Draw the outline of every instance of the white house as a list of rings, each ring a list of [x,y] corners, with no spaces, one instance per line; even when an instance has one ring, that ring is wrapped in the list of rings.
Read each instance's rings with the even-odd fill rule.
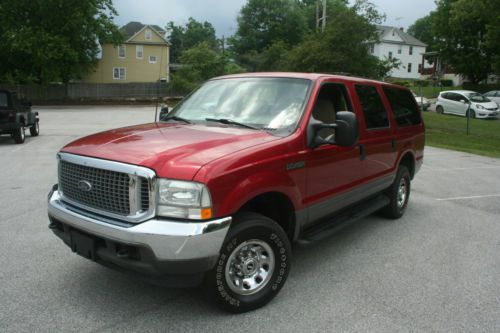
[[[425,53],[427,45],[414,37],[408,34],[401,28],[386,26],[376,26],[380,34],[380,42],[372,45],[370,50],[371,54],[381,59],[388,58],[395,58],[401,61],[400,67],[391,71],[390,76],[394,78],[411,79],[419,79],[422,60],[422,54]]]

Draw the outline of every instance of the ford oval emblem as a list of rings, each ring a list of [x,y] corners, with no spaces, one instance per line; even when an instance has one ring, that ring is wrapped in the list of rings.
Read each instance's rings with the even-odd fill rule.
[[[92,184],[89,182],[85,180],[80,180],[78,183],[78,189],[82,191],[87,192],[91,191],[92,187]]]

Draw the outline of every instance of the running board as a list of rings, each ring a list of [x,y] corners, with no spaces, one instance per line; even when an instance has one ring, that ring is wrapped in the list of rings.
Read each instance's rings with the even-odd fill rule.
[[[302,245],[306,245],[327,237],[356,221],[371,214],[388,205],[390,201],[388,197],[384,195],[379,195],[379,196],[366,200],[349,208],[348,210],[343,211],[316,225],[304,231],[297,242]]]

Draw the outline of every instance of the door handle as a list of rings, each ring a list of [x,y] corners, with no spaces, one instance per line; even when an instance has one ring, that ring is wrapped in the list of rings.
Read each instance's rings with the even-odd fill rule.
[[[360,159],[361,161],[365,160],[366,156],[366,149],[364,144],[360,144],[359,146],[360,152]]]

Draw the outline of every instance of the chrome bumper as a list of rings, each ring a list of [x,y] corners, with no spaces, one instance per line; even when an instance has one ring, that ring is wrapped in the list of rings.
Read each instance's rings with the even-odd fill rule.
[[[119,242],[127,245],[149,247],[158,261],[174,261],[191,260],[218,256],[231,222],[231,216],[206,222],[196,222],[190,223],[156,219],[152,219],[139,224],[120,226],[101,221],[98,216],[90,214],[84,214],[77,208],[62,202],[59,191],[55,190],[49,194],[48,203],[48,215],[60,222],[95,236]]]

